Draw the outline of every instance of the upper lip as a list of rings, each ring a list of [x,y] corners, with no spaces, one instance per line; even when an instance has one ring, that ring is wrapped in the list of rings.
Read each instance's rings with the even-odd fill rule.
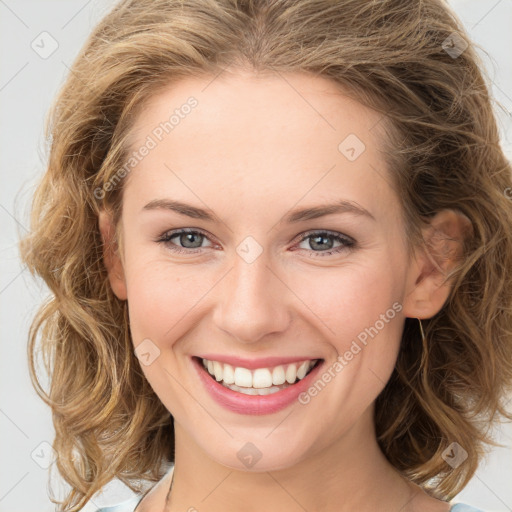
[[[273,367],[280,365],[282,365],[309,360],[322,359],[309,356],[299,357],[295,356],[291,357],[267,357],[255,359],[246,359],[234,356],[217,354],[203,354],[196,357],[212,361],[216,361],[232,365],[234,367],[241,367],[249,369],[253,369]]]

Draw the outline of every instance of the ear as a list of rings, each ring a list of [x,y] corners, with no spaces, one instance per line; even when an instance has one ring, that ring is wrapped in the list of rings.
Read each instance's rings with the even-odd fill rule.
[[[452,280],[447,277],[450,272],[460,261],[463,256],[464,240],[473,235],[473,228],[470,219],[461,212],[456,210],[447,209],[441,211],[431,220],[430,224],[423,232],[423,236],[427,249],[418,249],[407,275],[406,295],[404,299],[404,313],[406,317],[423,319],[430,318],[440,311],[448,298],[452,287]]]
[[[108,273],[110,284],[115,295],[121,300],[127,300],[127,290],[123,265],[120,253],[120,248],[116,236],[115,227],[110,213],[105,210],[101,210],[99,214],[99,227],[103,243],[103,259]]]

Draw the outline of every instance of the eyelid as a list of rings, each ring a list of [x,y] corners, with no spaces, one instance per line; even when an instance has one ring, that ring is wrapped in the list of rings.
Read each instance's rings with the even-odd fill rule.
[[[315,235],[326,235],[341,242],[340,246],[324,251],[317,251],[299,248],[293,250],[306,251],[312,258],[325,257],[340,254],[344,252],[350,251],[355,249],[357,245],[357,241],[348,235],[340,232],[327,229],[313,229],[299,234],[293,241],[296,245]],[[170,239],[182,234],[191,233],[196,233],[201,235],[211,242],[210,238],[215,238],[201,228],[176,228],[178,229],[169,230],[161,234],[155,241],[161,243],[168,245],[168,249],[174,253],[197,254],[203,251],[204,247],[193,248],[184,248],[170,242]]]
[[[169,241],[165,239],[169,239],[181,234],[192,233],[196,233],[202,235],[211,242],[214,237],[206,231],[200,228],[178,228],[165,231],[155,239],[155,242],[165,243]],[[182,248],[178,246],[175,246],[179,249],[189,252],[199,250],[204,248],[190,249]]]
[[[318,234],[326,234],[331,236],[336,237],[342,238],[348,242],[352,242],[355,243],[355,240],[350,236],[340,232],[327,229],[312,229],[298,235],[295,240],[302,241],[306,238],[313,235]]]

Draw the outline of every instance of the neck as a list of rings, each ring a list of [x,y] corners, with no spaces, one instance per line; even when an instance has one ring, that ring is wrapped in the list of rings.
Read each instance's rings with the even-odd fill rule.
[[[356,424],[334,444],[297,461],[288,467],[266,471],[249,470],[245,471],[225,466],[212,459],[191,439],[179,424],[175,422],[176,456],[172,487],[172,492],[168,494],[165,512],[196,509],[206,512],[223,512],[227,510],[243,510],[249,512],[262,510],[273,511],[309,510],[368,511],[381,509],[384,502],[391,509],[407,511],[407,505],[418,491],[401,477],[384,456],[377,444],[373,423],[373,409],[369,408]]]

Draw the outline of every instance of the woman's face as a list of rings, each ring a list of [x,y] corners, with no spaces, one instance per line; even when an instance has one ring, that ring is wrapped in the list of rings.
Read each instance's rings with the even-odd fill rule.
[[[125,186],[121,219],[122,241],[122,270],[111,272],[111,282],[118,297],[128,300],[132,339],[143,370],[154,391],[174,417],[176,426],[210,458],[231,468],[252,468],[248,459],[261,457],[254,469],[260,471],[290,467],[333,446],[356,427],[370,424],[373,403],[394,369],[407,308],[402,306],[413,282],[406,251],[400,199],[393,190],[380,148],[380,115],[345,97],[330,81],[301,74],[262,76],[223,73],[218,78],[181,80],[153,98],[134,124],[132,149],[139,163],[130,171]],[[268,376],[283,380],[291,361],[322,360],[310,376],[274,394],[250,395],[226,389],[195,360],[200,357],[231,363],[233,377],[244,386],[269,386]],[[230,368],[214,364],[225,371],[222,378],[230,381]],[[333,204],[331,214],[319,211]]]

